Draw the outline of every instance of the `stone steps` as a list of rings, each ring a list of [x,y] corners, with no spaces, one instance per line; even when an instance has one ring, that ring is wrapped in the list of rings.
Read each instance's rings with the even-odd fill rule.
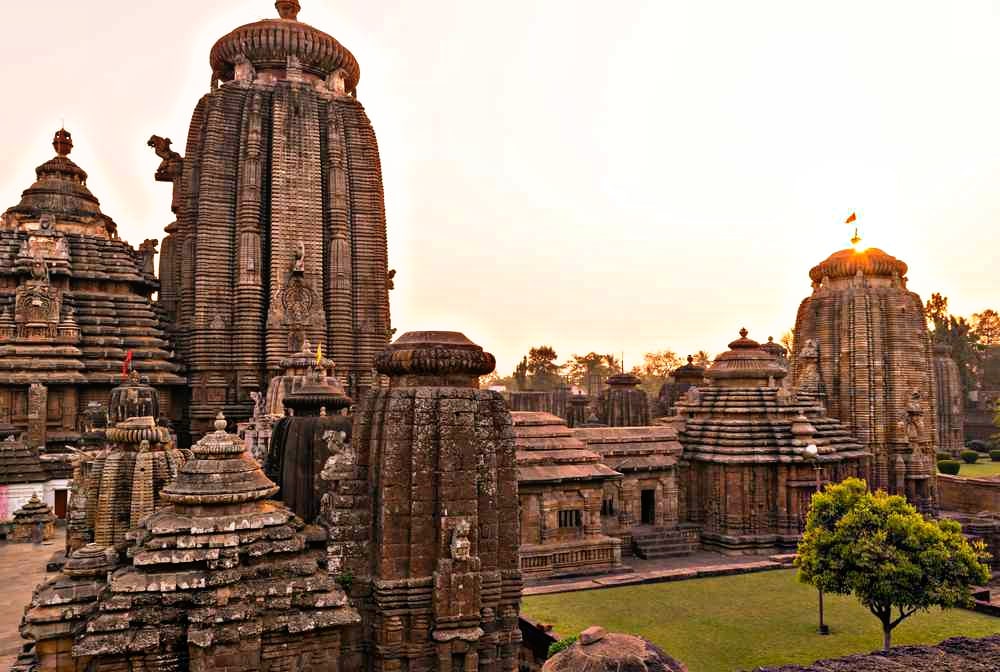
[[[697,535],[692,535],[689,531],[679,530],[662,530],[656,532],[637,535],[633,535],[633,545],[635,554],[639,557],[648,560],[688,556],[699,550],[699,543]]]

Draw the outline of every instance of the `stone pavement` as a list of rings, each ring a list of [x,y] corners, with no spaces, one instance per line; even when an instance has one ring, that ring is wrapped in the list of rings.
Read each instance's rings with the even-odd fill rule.
[[[29,603],[34,587],[53,574],[47,575],[45,569],[48,560],[57,551],[64,548],[65,527],[57,527],[56,535],[53,539],[38,546],[28,543],[12,543],[0,540],[0,670],[5,671],[14,663],[23,643],[18,630],[24,607]]]
[[[525,586],[523,595],[538,595],[651,583],[783,569],[790,567],[795,555],[749,556],[729,556],[708,552],[699,552],[689,556],[659,560],[628,559],[629,570],[619,573],[531,583]]]

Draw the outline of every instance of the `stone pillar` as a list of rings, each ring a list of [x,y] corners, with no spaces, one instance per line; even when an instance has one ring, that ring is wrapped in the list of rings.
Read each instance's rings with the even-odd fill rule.
[[[28,443],[30,448],[44,448],[47,440],[47,428],[48,410],[47,406],[48,392],[47,387],[39,383],[32,383],[29,388],[28,397]]]
[[[519,533],[516,462],[511,417],[500,394],[478,389],[478,377],[493,370],[496,360],[462,335],[452,332],[417,332],[404,335],[377,358],[377,372],[391,377],[388,389],[372,389],[355,418],[354,449],[369,453],[373,521],[379,531],[369,558],[372,592],[368,603],[374,617],[373,669],[479,671],[478,648],[489,645],[501,649],[500,670],[516,670],[519,635],[516,618],[520,602]],[[492,614],[514,614],[494,630]],[[400,617],[402,632],[397,635],[387,621]],[[462,668],[453,668],[454,660],[462,660]]]

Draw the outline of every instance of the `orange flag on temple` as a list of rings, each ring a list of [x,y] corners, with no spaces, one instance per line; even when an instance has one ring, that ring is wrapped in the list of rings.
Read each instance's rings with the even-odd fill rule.
[[[316,366],[318,369],[321,365],[322,357],[322,348],[321,344],[318,344],[316,354]]]
[[[129,350],[127,353],[122,366],[122,375],[123,379],[127,378],[128,374],[129,366],[131,364],[133,357],[133,351]]]
[[[845,223],[849,224],[856,221],[856,213],[852,212],[850,216],[846,219]]]

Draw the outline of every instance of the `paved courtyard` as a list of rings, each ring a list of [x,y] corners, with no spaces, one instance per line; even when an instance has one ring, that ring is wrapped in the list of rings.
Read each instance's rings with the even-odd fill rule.
[[[0,542],[0,670],[7,670],[15,660],[23,642],[18,631],[24,608],[30,600],[33,588],[46,578],[45,566],[50,557],[58,550],[64,547],[65,528],[59,527],[55,539],[38,546],[31,544]]]

